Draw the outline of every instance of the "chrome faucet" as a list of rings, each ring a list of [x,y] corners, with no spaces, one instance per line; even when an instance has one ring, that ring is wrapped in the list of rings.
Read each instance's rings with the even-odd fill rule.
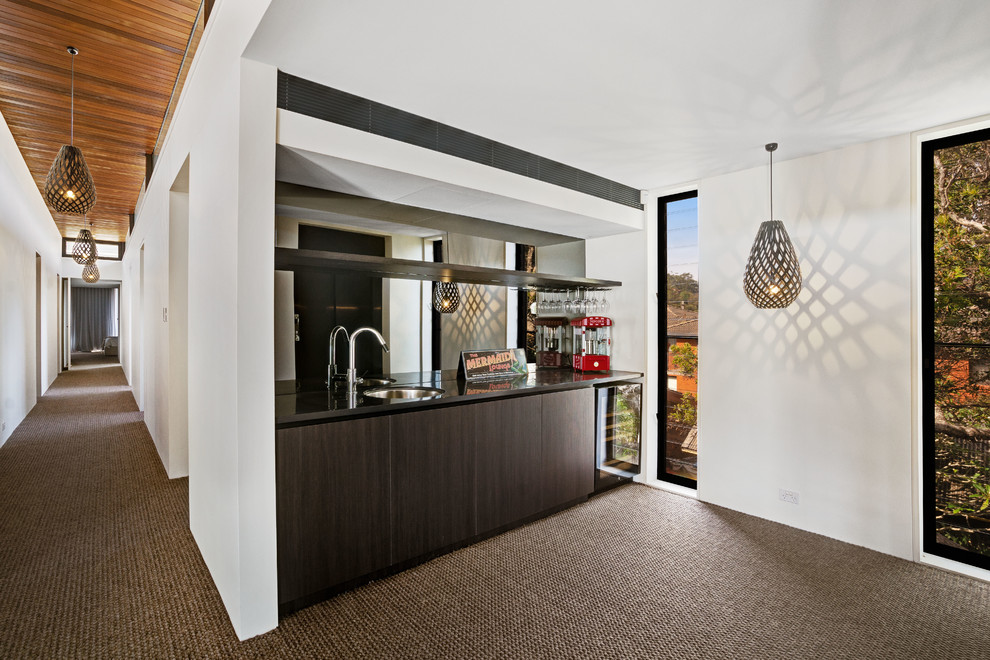
[[[376,337],[386,353],[390,351],[387,343],[381,333],[372,327],[362,327],[355,330],[350,334],[349,341],[349,367],[347,371],[348,390],[350,394],[356,390],[357,380],[357,371],[355,365],[355,340],[361,333],[370,332]]]
[[[340,375],[337,371],[336,358],[336,343],[337,335],[342,331],[347,342],[350,339],[347,331],[342,325],[337,325],[331,331],[329,337],[329,353],[328,372],[327,385],[328,389],[333,389],[333,380]]]

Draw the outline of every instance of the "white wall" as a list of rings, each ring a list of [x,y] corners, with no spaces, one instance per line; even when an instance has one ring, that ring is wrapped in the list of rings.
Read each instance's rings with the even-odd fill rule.
[[[648,238],[655,235],[656,213],[650,215],[651,205],[644,210],[646,229],[635,233],[587,240],[584,246],[587,278],[621,281],[621,287],[613,288],[607,295],[609,310],[604,315],[613,319],[611,368],[617,370],[647,373],[643,387],[641,465],[643,469],[637,481],[648,481],[656,477],[657,425],[654,387],[665,386],[665,381],[655,379],[656,343],[655,324],[651,335],[648,319],[650,310],[656,318],[656,276],[650,277],[649,257],[656,254],[656,240]]]
[[[61,294],[61,274],[46,266],[46,258],[42,257],[42,339],[43,349],[41,369],[42,376],[41,389],[42,394],[47,390],[61,369],[59,354],[59,302]]]
[[[40,316],[41,353],[40,358],[40,391],[46,391],[59,372],[57,347],[58,319],[58,294],[57,277],[61,274],[61,237],[4,119],[0,116],[0,445],[4,444],[12,432],[36,403],[39,387],[38,320]],[[41,256],[40,314],[38,316],[37,256]]]
[[[238,440],[239,516],[241,626],[245,630],[266,630],[277,626],[277,587],[275,518],[274,365],[274,191],[275,167],[277,70],[273,67],[241,59],[240,73],[238,156],[239,161],[236,230],[238,250],[237,272],[236,369],[228,376],[227,385],[237,387],[237,431],[229,435]],[[216,336],[216,341],[227,341],[226,337]],[[267,305],[257,305],[258,300],[267,301]]]
[[[120,319],[119,358],[125,377],[129,383],[133,383],[133,378],[131,373],[133,329],[132,324],[132,292],[134,279],[133,274],[133,260],[128,261],[126,257],[122,265],[122,272],[120,290]]]
[[[383,299],[387,302],[383,310],[383,333],[390,345],[390,352],[384,355],[384,369],[386,373],[402,373],[429,370],[429,366],[423,367],[421,354],[423,319],[430,313],[429,302],[424,295],[431,290],[418,280],[383,279]],[[388,242],[388,257],[411,260],[422,260],[424,252],[423,239],[413,236],[393,235]]]
[[[127,331],[122,358],[164,462],[172,458],[166,454],[169,406],[168,328],[161,311],[169,304],[168,248],[171,187],[187,161],[189,170],[188,341],[188,452],[190,527],[240,639],[254,636],[277,626],[274,493],[274,324],[273,299],[275,92],[275,69],[240,58],[270,1],[217,2],[195,58],[153,174],[139,204],[123,267],[122,324]]]
[[[162,322],[166,324],[167,350],[161,351],[165,358],[164,367],[168,380],[167,395],[164,402],[163,427],[167,445],[159,445],[159,451],[165,455],[164,461],[170,478],[188,476],[188,364],[189,216],[188,167],[184,166],[177,183],[173,184],[169,194],[167,264],[168,273],[167,292],[167,309]]]
[[[905,558],[912,558],[911,423],[911,300],[910,141],[906,135],[805,158],[774,163],[775,216],[785,223],[801,262],[805,287],[797,301],[785,310],[757,310],[744,297],[740,280],[760,221],[767,219],[767,170],[761,167],[699,182],[700,301],[699,420],[699,498],[713,503]],[[799,506],[778,500],[780,487],[800,493]]]
[[[576,277],[585,277],[587,269],[586,253],[587,249],[587,243],[593,243],[594,239],[587,239],[553,245],[537,246],[536,251],[536,269],[540,274],[562,275]],[[593,253],[590,257],[593,262],[601,262]],[[628,235],[640,236],[642,232]],[[600,245],[612,245],[607,242]],[[604,279],[616,279],[614,278],[600,278]]]
[[[587,240],[585,248],[587,277],[619,281],[622,286],[612,289],[607,295],[609,310],[605,315],[613,319],[612,337],[613,341],[611,362],[612,368],[617,370],[645,372],[647,364],[646,357],[648,339],[646,333],[645,314],[646,302],[655,292],[648,291],[648,280],[645,276],[648,244],[645,231]]]
[[[137,366],[140,354],[141,324],[138,319],[139,303],[139,261],[138,251],[141,246],[132,240],[133,236],[128,238],[128,247],[122,263],[121,290],[121,331],[119,352],[121,362],[126,378],[133,388],[136,401],[138,400],[137,393],[139,373]]]

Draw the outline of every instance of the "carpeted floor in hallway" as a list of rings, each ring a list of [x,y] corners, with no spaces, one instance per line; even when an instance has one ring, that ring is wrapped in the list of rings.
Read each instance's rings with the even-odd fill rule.
[[[642,486],[627,486],[559,514],[358,589],[285,618],[276,631],[239,643],[188,528],[187,481],[168,480],[119,366],[91,358],[62,375],[0,450],[0,658],[698,658],[990,658],[990,585]]]

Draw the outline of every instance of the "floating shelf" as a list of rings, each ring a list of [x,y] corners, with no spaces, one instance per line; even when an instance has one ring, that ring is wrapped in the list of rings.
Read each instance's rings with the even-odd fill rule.
[[[275,248],[275,269],[295,271],[302,270],[359,272],[376,277],[503,286],[530,289],[572,289],[576,288],[603,289],[620,287],[622,282],[587,278],[552,275],[483,267],[390,258],[302,249]]]

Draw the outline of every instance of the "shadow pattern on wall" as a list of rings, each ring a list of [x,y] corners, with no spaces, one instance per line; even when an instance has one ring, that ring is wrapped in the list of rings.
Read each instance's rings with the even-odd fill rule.
[[[910,502],[911,428],[911,264],[909,140],[904,136],[782,164],[776,176],[778,218],[787,222],[804,274],[804,288],[796,301],[785,310],[756,310],[743,294],[742,279],[748,248],[766,211],[764,170],[752,170],[722,177],[701,190],[702,222],[722,223],[702,236],[701,382],[703,387],[700,416],[700,477],[733,478],[738,509],[797,523],[803,518],[816,531],[899,554],[910,544],[909,506],[891,510],[892,502],[901,497]],[[806,488],[809,502],[798,509],[775,510],[777,487]],[[718,502],[731,494],[712,481],[707,492]],[[739,490],[741,482],[766,486]]]
[[[461,350],[504,348],[506,344],[507,289],[503,287],[460,284],[461,305],[457,313],[441,315],[442,331],[442,369],[456,369]],[[505,242],[455,234],[448,234],[447,260],[452,263],[500,268],[505,268]]]

